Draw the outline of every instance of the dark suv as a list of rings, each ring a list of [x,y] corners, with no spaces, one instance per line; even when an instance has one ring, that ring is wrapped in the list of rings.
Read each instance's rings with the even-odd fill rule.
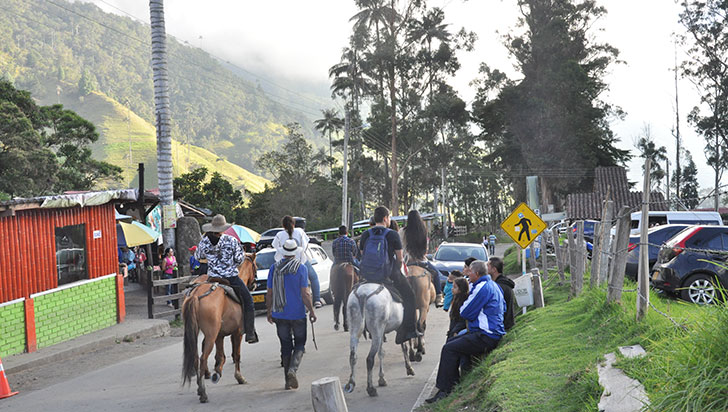
[[[721,297],[718,287],[725,288],[728,284],[728,270],[710,262],[715,262],[725,267],[728,262],[728,226],[707,226],[701,225],[689,227],[668,241],[660,250],[657,262],[653,270],[652,283],[655,288],[674,293],[679,293],[684,300],[700,304],[710,304]]]
[[[686,224],[671,224],[669,225],[663,225],[650,228],[648,232],[648,249],[649,261],[648,270],[653,267],[657,260],[660,248],[662,244],[668,241],[673,237],[690,226]],[[626,275],[636,281],[638,273],[640,246],[640,235],[635,236],[631,236],[629,240],[628,251],[626,262]]]

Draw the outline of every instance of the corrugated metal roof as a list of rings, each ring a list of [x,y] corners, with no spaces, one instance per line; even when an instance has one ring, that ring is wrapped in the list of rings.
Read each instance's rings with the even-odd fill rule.
[[[602,212],[602,203],[606,197],[608,188],[610,193],[610,199],[614,201],[615,208],[618,209],[625,205],[636,211],[641,207],[642,199],[642,191],[631,191],[627,177],[626,171],[623,167],[615,166],[613,167],[595,167],[595,178],[593,191],[589,193],[576,193],[567,195],[567,213],[569,218],[573,220],[586,219],[600,220]],[[662,193],[652,192],[650,196],[650,209],[655,210],[667,210],[667,204]]]
[[[98,191],[80,192],[75,192],[59,195],[43,196],[28,198],[17,198],[5,201],[0,201],[0,208],[7,209],[11,209],[15,206],[37,204],[39,207],[45,203],[54,202],[52,203],[68,204],[68,206],[60,206],[62,207],[83,206],[86,199],[97,197],[107,194],[109,198],[116,200],[135,200],[137,196],[137,189],[123,189],[121,190]]]

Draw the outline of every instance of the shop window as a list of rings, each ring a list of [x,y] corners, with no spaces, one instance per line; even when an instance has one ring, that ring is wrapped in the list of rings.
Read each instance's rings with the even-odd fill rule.
[[[88,279],[85,224],[81,224],[55,228],[55,234],[56,256],[58,279],[58,285],[60,285],[84,279]]]

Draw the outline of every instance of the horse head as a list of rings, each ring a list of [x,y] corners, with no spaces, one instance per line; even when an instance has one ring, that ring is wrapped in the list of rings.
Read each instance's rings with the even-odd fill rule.
[[[254,289],[255,283],[256,274],[257,270],[256,261],[256,253],[246,253],[245,258],[243,262],[238,268],[239,276],[243,281],[250,291]]]

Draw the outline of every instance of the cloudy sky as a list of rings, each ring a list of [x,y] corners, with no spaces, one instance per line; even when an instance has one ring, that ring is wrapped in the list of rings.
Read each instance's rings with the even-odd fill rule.
[[[346,44],[351,28],[349,20],[356,12],[353,0],[270,0],[262,1],[240,0],[166,0],[165,5],[167,31],[175,36],[239,66],[268,77],[284,77],[290,80],[328,84],[327,69],[339,60],[341,50]],[[624,63],[613,66],[607,81],[610,85],[606,100],[623,108],[627,114],[625,119],[612,121],[612,128],[621,140],[620,147],[635,151],[634,142],[647,124],[658,144],[666,146],[671,160],[675,155],[675,143],[671,133],[675,123],[675,94],[673,65],[675,60],[673,33],[681,33],[682,29],[677,21],[680,8],[673,0],[602,0],[601,4],[607,8],[609,14],[596,24],[592,34],[596,41],[607,42],[621,50],[620,58]],[[430,0],[429,5],[443,7],[453,33],[463,27],[477,33],[478,39],[474,52],[459,55],[463,67],[453,82],[465,100],[470,102],[475,94],[469,84],[477,75],[478,66],[482,61],[509,73],[516,79],[517,75],[502,43],[502,36],[515,27],[519,12],[514,0]],[[695,134],[685,121],[687,113],[699,101],[694,87],[688,80],[679,80],[681,124],[684,145],[691,151],[698,168],[701,188],[712,187],[713,176],[703,154],[703,139]],[[125,12],[148,22],[148,0],[90,0],[106,11],[121,14]],[[640,161],[633,161],[629,166],[629,180],[642,182]],[[679,47],[677,53],[678,61],[687,58]]]

